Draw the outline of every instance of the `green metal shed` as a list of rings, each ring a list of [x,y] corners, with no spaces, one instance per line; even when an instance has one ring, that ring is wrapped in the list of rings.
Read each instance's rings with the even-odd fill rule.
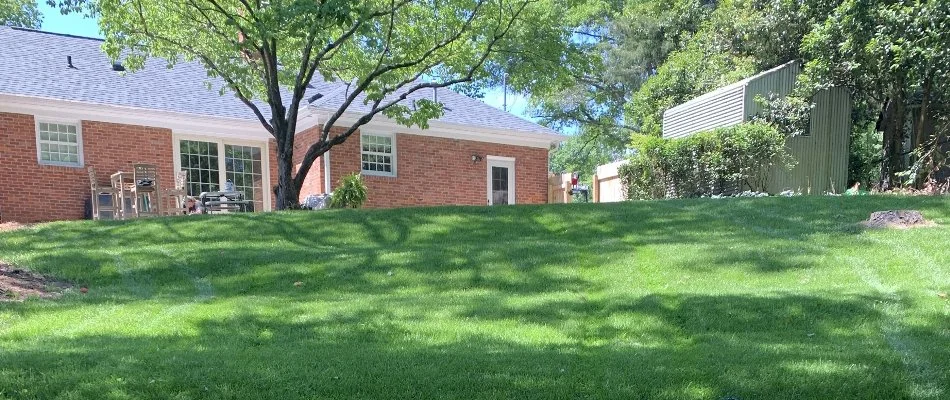
[[[815,107],[811,111],[809,134],[789,138],[787,144],[788,153],[795,159],[796,165],[790,170],[775,167],[771,170],[767,190],[771,193],[793,190],[808,194],[819,194],[827,192],[841,193],[846,189],[852,105],[849,92],[841,87],[818,92],[814,98]],[[695,133],[738,124],[749,120],[762,111],[761,105],[755,101],[757,97],[768,98],[772,95],[784,96],[792,91],[801,68],[796,60],[735,83],[702,95],[667,110],[663,115],[663,137],[673,139],[686,137]]]

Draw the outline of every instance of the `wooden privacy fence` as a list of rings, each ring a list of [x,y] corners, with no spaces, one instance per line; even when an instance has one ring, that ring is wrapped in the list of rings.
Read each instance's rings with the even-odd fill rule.
[[[618,171],[619,167],[627,163],[626,159],[615,162],[599,166],[596,169],[592,184],[593,198],[593,202],[599,203],[604,202],[617,202],[626,200],[625,190],[622,185]]]
[[[591,201],[596,203],[605,202],[617,202],[625,200],[626,198],[617,169],[628,161],[625,160],[598,166],[592,180],[591,191]],[[550,173],[548,180],[548,204],[570,203],[572,201],[571,186],[571,173],[558,174]]]
[[[572,198],[570,191],[571,189],[571,173],[560,174],[550,173],[548,180],[548,203],[551,204],[570,203]]]

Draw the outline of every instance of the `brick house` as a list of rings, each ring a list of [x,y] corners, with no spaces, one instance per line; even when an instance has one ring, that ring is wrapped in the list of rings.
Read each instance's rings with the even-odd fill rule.
[[[277,173],[273,140],[251,113],[236,97],[207,89],[208,75],[200,65],[182,62],[169,70],[163,60],[149,60],[142,71],[127,74],[100,50],[101,40],[0,26],[0,221],[29,222],[87,218],[90,194],[87,167],[94,167],[104,180],[113,172],[130,169],[133,163],[158,164],[160,180],[167,183],[177,170],[187,171],[189,194],[220,189],[227,179],[254,201],[255,210],[270,210]],[[413,95],[433,97],[445,105],[445,114],[424,130],[406,127],[380,116],[314,163],[300,196],[329,193],[343,175],[362,172],[368,188],[367,207],[388,207],[453,204],[466,205],[544,203],[547,195],[548,150],[562,138],[551,130],[446,89]],[[315,80],[307,97],[316,99],[301,109],[294,157],[302,157],[305,148],[315,141],[322,121],[341,104],[346,85]],[[354,120],[360,113],[360,103],[351,107],[341,123]]]

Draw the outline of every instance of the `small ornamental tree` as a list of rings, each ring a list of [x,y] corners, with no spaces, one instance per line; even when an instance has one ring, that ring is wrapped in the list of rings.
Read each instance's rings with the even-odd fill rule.
[[[486,65],[505,49],[522,48],[530,41],[541,47],[568,41],[570,35],[558,35],[543,23],[557,18],[559,6],[548,0],[458,0],[421,1],[407,0],[124,0],[63,0],[51,2],[67,11],[90,10],[98,14],[105,39],[104,49],[113,59],[121,58],[131,72],[141,68],[148,57],[160,57],[172,64],[183,61],[195,61],[206,67],[209,77],[218,79],[226,86],[220,90],[233,92],[276,140],[277,168],[276,208],[296,207],[302,184],[316,159],[349,137],[380,113],[400,123],[427,128],[427,121],[443,114],[442,105],[434,100],[406,100],[415,92],[470,82],[488,75]],[[342,104],[323,121],[318,141],[304,145],[299,170],[293,166],[297,117],[309,84],[316,77],[348,84]],[[355,120],[342,118],[358,103],[364,104]]]

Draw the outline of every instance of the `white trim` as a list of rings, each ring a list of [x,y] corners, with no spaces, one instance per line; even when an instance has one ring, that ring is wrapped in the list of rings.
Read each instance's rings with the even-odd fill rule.
[[[416,126],[406,127],[380,114],[375,116],[370,122],[362,126],[361,130],[405,133],[417,135],[512,145],[550,149],[552,145],[565,141],[568,137],[558,134],[521,131],[489,128],[456,124],[435,120],[428,122],[430,128],[422,129]],[[360,114],[347,112],[337,122],[337,126],[352,124],[359,118]],[[321,120],[326,121],[332,112],[326,109],[320,109],[321,115]]]
[[[35,115],[56,115],[63,118],[163,128],[210,136],[249,140],[267,140],[272,137],[256,119],[231,118],[113,105],[91,103],[32,96],[0,94],[0,112],[5,112]],[[378,115],[362,129],[396,132],[437,137],[533,147],[550,148],[552,144],[567,140],[566,136],[556,134],[481,127],[450,123],[436,120],[429,122],[429,128],[406,127],[382,115]],[[335,110],[315,107],[302,107],[297,126],[299,132],[317,125]],[[337,125],[353,124],[362,114],[348,112],[337,121]]]
[[[243,140],[196,134],[173,132],[172,136],[174,165],[174,172],[181,171],[180,141],[185,140],[201,141],[215,143],[218,145],[218,162],[219,184],[223,188],[226,177],[225,155],[224,144],[233,145],[260,147],[262,152],[261,157],[263,202],[264,206],[264,211],[272,211],[272,201],[270,167],[270,150],[268,141]]]
[[[324,166],[323,175],[324,173],[324,194],[328,194],[332,193],[332,184],[330,174],[330,149],[321,156],[323,158]]]
[[[64,119],[104,122],[171,129],[212,136],[248,140],[268,140],[271,136],[258,121],[235,118],[227,118],[127,107],[34,97],[0,94],[0,112],[18,113],[38,116],[55,115],[59,118]],[[317,120],[317,116],[307,112],[309,118],[304,126],[313,126]]]
[[[82,120],[65,119],[53,117],[49,117],[34,115],[34,127],[37,162],[41,165],[74,168],[84,168],[84,156],[82,130]],[[46,161],[42,160],[41,142],[40,135],[40,123],[63,125],[70,125],[76,128],[77,163]]]
[[[361,130],[359,138],[360,154],[360,174],[365,175],[387,177],[397,177],[397,151],[396,134],[389,132],[382,132],[371,130]],[[391,162],[391,172],[362,170],[363,140],[364,136],[387,137],[390,139],[392,152],[388,154],[376,152],[368,152],[377,155],[389,155]]]
[[[492,166],[504,167],[508,169],[508,204],[510,205],[517,204],[516,199],[516,175],[515,170],[516,166],[515,159],[510,157],[506,157],[487,155],[486,160],[487,191],[486,192],[488,203],[489,205],[493,205],[492,190]]]

